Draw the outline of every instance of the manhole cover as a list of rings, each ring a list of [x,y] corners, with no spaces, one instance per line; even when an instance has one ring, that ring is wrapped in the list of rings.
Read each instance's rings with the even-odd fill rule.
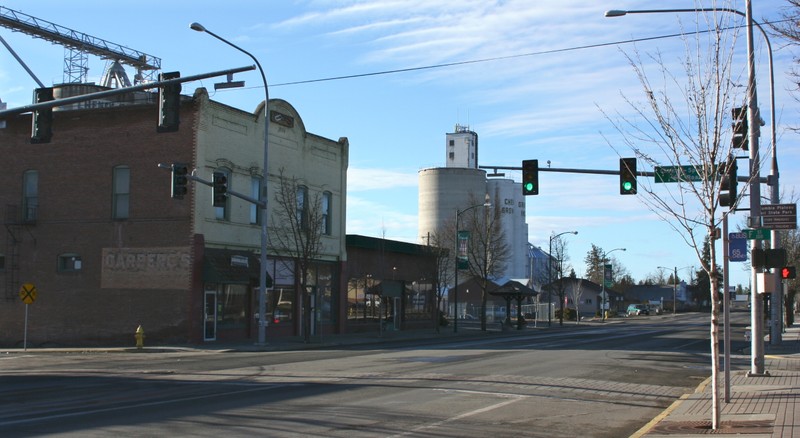
[[[715,430],[711,428],[711,421],[688,421],[674,422],[668,421],[659,423],[648,433],[657,434],[771,434],[773,426],[772,421],[764,420],[743,420],[739,421],[722,421],[719,428]]]

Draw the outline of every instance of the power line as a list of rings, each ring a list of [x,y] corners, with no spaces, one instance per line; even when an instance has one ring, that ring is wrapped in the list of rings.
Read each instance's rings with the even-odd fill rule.
[[[672,34],[639,38],[635,38],[619,41],[591,44],[571,47],[524,53],[520,54],[494,57],[429,65],[354,74],[303,80],[279,83],[270,85],[272,87],[290,86],[359,78],[437,69],[458,66],[491,62],[528,57],[567,52],[587,49],[621,45],[685,36],[687,33],[674,33]],[[712,29],[709,29],[692,33],[707,33],[716,31]],[[725,30],[746,27],[743,25],[720,29]],[[263,88],[263,86],[245,87],[245,89]],[[776,23],[788,20],[780,20],[772,23]]]
[[[640,38],[634,38],[620,41],[592,44],[565,48],[555,49],[512,55],[446,63],[423,66],[347,75],[279,83],[270,86],[272,87],[287,86],[332,81],[365,77],[409,72],[436,69],[457,66],[490,62],[527,57],[558,53],[611,46],[679,37],[686,35],[686,33],[674,33],[672,34]],[[743,25],[720,29],[725,30],[746,27]],[[714,31],[713,29],[695,32],[698,33],[708,33]]]
[[[610,46],[675,37],[685,35],[680,33],[674,34],[625,40],[621,41],[592,44],[572,47],[532,52],[520,54],[470,60],[430,65],[389,70],[331,77],[279,83],[269,86],[272,87],[287,86],[332,81],[365,77],[409,72],[435,69],[465,65],[492,62],[511,59],[543,55]]]

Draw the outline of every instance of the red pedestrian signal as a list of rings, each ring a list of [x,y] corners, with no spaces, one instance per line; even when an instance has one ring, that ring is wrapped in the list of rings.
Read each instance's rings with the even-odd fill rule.
[[[793,266],[787,266],[780,269],[781,279],[787,280],[785,279],[792,279],[796,278],[796,268]]]

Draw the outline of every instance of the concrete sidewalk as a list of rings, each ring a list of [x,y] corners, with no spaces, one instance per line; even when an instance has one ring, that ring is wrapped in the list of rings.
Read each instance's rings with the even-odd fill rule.
[[[765,345],[765,371],[770,375],[749,377],[749,370],[731,370],[730,403],[724,402],[724,381],[719,383],[719,400],[721,408],[720,427],[716,430],[711,430],[711,378],[707,379],[693,394],[685,395],[631,437],[666,438],[692,437],[705,434],[745,436],[749,438],[800,438],[800,359],[800,326],[787,329],[780,346]]]

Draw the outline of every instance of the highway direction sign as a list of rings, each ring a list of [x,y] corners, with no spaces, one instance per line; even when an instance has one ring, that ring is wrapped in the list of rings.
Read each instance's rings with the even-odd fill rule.
[[[729,233],[728,244],[728,254],[730,262],[743,262],[747,260],[748,251],[747,250],[747,235],[744,233]]]
[[[796,204],[766,204],[761,206],[762,224],[764,228],[771,229],[796,229],[797,225]]]

